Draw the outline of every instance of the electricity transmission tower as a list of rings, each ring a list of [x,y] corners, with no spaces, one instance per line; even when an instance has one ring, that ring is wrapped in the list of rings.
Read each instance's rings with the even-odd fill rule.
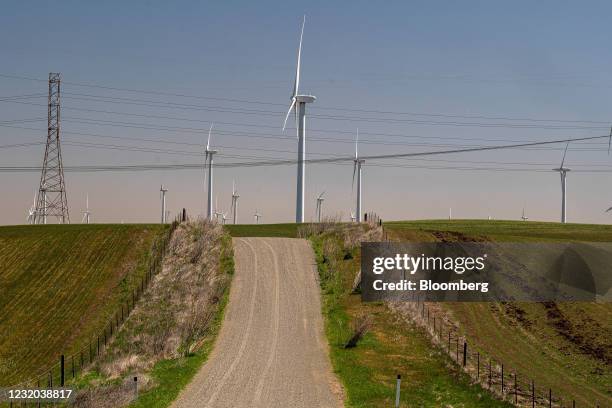
[[[38,197],[35,212],[35,224],[47,224],[47,217],[56,217],[59,223],[70,223],[69,216],[66,193],[60,144],[60,93],[61,73],[49,73],[49,80],[48,111],[48,131],[46,145],[43,162]]]

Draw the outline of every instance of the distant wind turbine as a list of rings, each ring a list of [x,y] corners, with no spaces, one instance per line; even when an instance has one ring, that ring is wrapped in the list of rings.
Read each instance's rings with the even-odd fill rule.
[[[237,224],[237,217],[238,199],[240,196],[237,191],[235,184],[235,181],[233,181],[232,198],[232,208],[233,224]]]
[[[571,171],[571,169],[564,167],[564,162],[568,148],[570,142],[568,142],[565,149],[560,167],[552,170],[560,173],[561,181],[561,190],[562,194],[561,199],[561,223],[566,223],[567,221],[566,213],[567,209],[566,204],[567,206],[567,197],[566,182],[566,178],[567,172]]]
[[[36,209],[36,205],[38,194],[38,190],[34,190],[34,199],[33,204],[30,208],[28,212],[27,220],[28,224],[34,224],[35,222]]]
[[[89,210],[88,199],[88,193],[86,196],[86,209],[83,213],[83,217],[81,223],[85,222],[86,224],[90,224],[90,219],[91,211]]]
[[[355,222],[356,221],[356,217],[354,212],[351,208],[350,210],[350,214],[351,222]]]
[[[168,190],[163,187],[163,185],[162,184],[160,188],[161,208],[161,223],[164,224],[166,223],[166,193]]]
[[[254,217],[257,225],[259,222],[259,218],[263,217],[261,216],[263,215],[259,213],[257,209],[256,208],[254,215]]]
[[[366,161],[359,158],[358,147],[359,130],[357,128],[355,143],[355,154],[353,170],[353,175],[352,188],[354,191],[355,180],[355,176],[357,173],[357,188],[355,209],[356,221],[358,222],[362,222],[362,164]]]
[[[209,129],[207,144],[205,151],[204,173],[204,177],[206,180],[206,167],[208,163],[208,193],[207,216],[208,220],[212,221],[213,215],[213,205],[212,201],[213,197],[213,155],[219,151],[210,149],[210,142],[213,125],[212,122]]]
[[[529,219],[525,214],[525,208],[523,207],[521,219],[523,220],[521,221],[527,221]]]
[[[299,95],[299,88],[301,61],[301,55],[302,43],[305,21],[304,15],[297,56],[296,72],[293,90],[291,97],[291,103],[283,125],[283,132],[286,126],[287,122],[292,110],[295,114],[298,144],[297,177],[296,208],[296,223],[304,223],[304,203],[305,181],[305,136],[306,104],[314,102],[317,99],[311,95]]]
[[[319,223],[321,222],[322,204],[324,200],[323,196],[325,193],[325,191],[324,191],[317,197],[316,202],[316,210],[317,222]]]

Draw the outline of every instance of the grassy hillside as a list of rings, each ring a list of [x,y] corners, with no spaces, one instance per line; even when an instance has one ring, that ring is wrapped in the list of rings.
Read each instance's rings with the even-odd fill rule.
[[[317,260],[322,289],[323,311],[333,367],[344,386],[346,394],[346,405],[350,407],[394,407],[395,381],[397,373],[402,375],[401,407],[509,407],[509,404],[496,400],[478,385],[472,384],[467,375],[458,371],[444,352],[432,346],[425,331],[400,319],[383,303],[362,303],[359,294],[352,293],[352,286],[360,261],[358,239],[379,240],[380,236],[373,234],[367,236],[340,227],[311,237]],[[355,326],[365,318],[369,321],[369,330],[354,348],[344,348],[345,344],[355,331]]]
[[[127,298],[146,269],[150,249],[154,240],[163,229],[158,225],[48,225],[44,226],[20,226],[0,227],[0,334],[0,386],[13,384],[29,378],[58,361],[60,354],[68,354],[79,349],[96,333],[100,331],[110,317]]]
[[[445,309],[459,325],[462,332],[481,350],[523,374],[533,378],[542,391],[552,388],[566,400],[574,397],[579,406],[594,406],[597,401],[602,407],[612,404],[610,385],[612,381],[612,304],[576,303],[550,303],[466,303],[446,304]],[[555,241],[574,240],[612,242],[612,226],[598,225],[476,220],[454,220],[450,221],[426,221],[392,222],[384,224],[390,240],[456,240],[531,241]]]

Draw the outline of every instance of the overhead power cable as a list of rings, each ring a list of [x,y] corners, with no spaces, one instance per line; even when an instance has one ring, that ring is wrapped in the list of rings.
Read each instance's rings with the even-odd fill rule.
[[[377,160],[418,157],[462,153],[493,150],[512,149],[521,147],[546,145],[608,138],[611,136],[593,136],[580,138],[552,140],[508,145],[490,146],[485,146],[473,148],[448,150],[393,154],[362,156],[361,158],[365,160]],[[94,166],[65,166],[65,171],[78,171],[82,172],[93,171],[132,171],[155,170],[201,169],[204,164],[198,163],[196,164],[175,164],[161,165],[157,164],[145,165]],[[215,166],[223,168],[273,166],[295,164],[296,160],[270,160],[268,161],[240,162],[230,163],[219,163]],[[304,160],[309,163],[333,163],[350,162],[354,160],[354,156],[346,157],[328,158],[310,159]],[[0,167],[0,172],[9,172],[36,171],[41,169],[37,167],[23,167],[8,166],[4,167]]]

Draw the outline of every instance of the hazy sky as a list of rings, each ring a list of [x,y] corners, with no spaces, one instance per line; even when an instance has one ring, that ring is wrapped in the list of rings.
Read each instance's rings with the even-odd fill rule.
[[[317,95],[317,101],[309,107],[307,157],[352,156],[354,132],[360,128],[361,155],[430,151],[455,147],[602,135],[609,133],[612,80],[610,2],[433,2],[338,2],[320,1],[298,2],[99,2],[63,1],[59,2],[7,2],[0,16],[2,51],[0,65],[0,166],[40,166],[45,145],[5,147],[12,144],[45,142],[47,72],[62,72],[62,133],[64,166],[91,165],[201,163],[208,126],[214,121],[213,146],[218,149],[217,163],[296,157],[295,130],[280,131],[292,88],[301,17],[306,13],[301,91]],[[560,175],[549,170],[559,165],[564,145],[541,148],[438,156],[421,160],[367,161],[363,171],[363,209],[379,213],[385,219],[447,218],[450,206],[455,218],[519,219],[523,206],[530,219],[558,221],[560,210]],[[202,170],[111,173],[65,173],[72,222],[80,222],[88,193],[94,222],[157,222],[160,213],[159,184],[168,187],[167,206],[174,212],[185,206],[191,214],[202,214],[206,206]],[[256,207],[263,215],[262,223],[294,220],[296,165],[252,168],[218,168],[215,181],[220,210],[229,210],[232,182],[235,178],[240,193],[239,222],[252,222]],[[574,170],[568,176],[568,220],[578,222],[610,223],[612,215],[603,211],[612,204],[612,156],[607,155],[607,140],[570,145],[565,164]],[[306,166],[306,219],[313,219],[317,192],[326,191],[323,213],[347,216],[354,203],[351,193],[352,163]],[[40,173],[0,173],[2,191],[0,224],[24,223]],[[33,95],[24,99],[5,99],[12,96]],[[6,76],[37,78],[43,81],[11,78]]]

